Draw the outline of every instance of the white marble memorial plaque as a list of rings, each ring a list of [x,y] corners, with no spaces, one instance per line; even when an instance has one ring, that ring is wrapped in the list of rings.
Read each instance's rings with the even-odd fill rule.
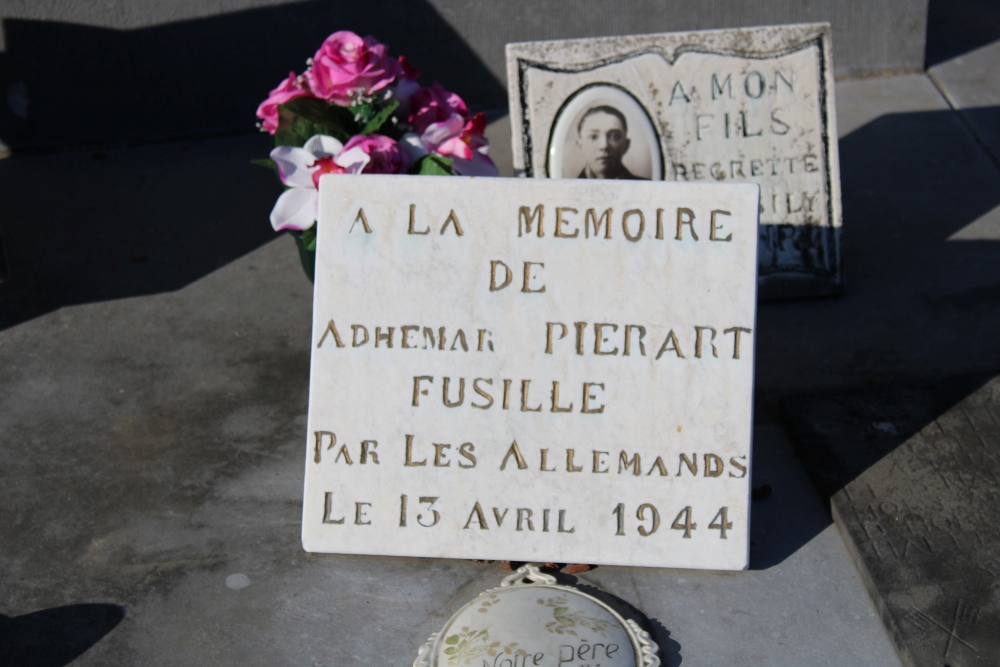
[[[764,298],[837,293],[841,290],[840,251],[841,206],[830,33],[828,23],[509,44],[506,49],[515,170],[521,175],[557,178],[598,178],[695,182],[755,182],[761,186],[759,254],[761,294]]]
[[[747,559],[759,189],[757,185],[339,175],[321,179],[302,543],[308,551],[728,569],[745,568]]]

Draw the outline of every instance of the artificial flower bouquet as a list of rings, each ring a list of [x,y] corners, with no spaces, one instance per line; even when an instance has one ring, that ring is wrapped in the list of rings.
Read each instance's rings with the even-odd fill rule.
[[[275,145],[266,164],[275,168],[286,190],[278,199],[269,217],[275,231],[289,230],[295,237],[305,271],[312,280],[315,260],[318,189],[321,175],[342,173],[496,176],[498,171],[488,156],[488,141],[484,136],[486,121],[483,113],[471,115],[462,98],[435,82],[428,88],[417,84],[419,73],[401,56],[393,60],[385,46],[369,36],[364,38],[346,30],[330,34],[299,76],[292,71],[256,110],[260,128],[273,135]]]

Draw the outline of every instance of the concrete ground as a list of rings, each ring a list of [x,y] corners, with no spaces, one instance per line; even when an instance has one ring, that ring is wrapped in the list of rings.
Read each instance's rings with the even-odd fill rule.
[[[280,189],[272,175],[247,163],[268,151],[267,137],[251,136],[123,149],[20,156],[0,162],[0,223],[11,276],[0,289],[0,622],[6,650],[28,665],[404,665],[453,611],[504,575],[496,565],[460,561],[305,554],[299,540],[312,293],[289,237],[272,238],[266,216]],[[839,82],[836,89],[845,216],[844,259],[848,293],[841,298],[762,303],[759,314],[754,486],[772,493],[753,503],[751,570],[737,573],[602,567],[578,577],[638,607],[652,620],[666,665],[895,665],[900,664],[824,505],[791,450],[776,407],[784,397],[803,392],[1000,368],[1000,174],[996,114],[1000,104],[1000,42],[935,65],[927,74]],[[489,127],[497,160],[509,172],[509,124],[501,117]]]

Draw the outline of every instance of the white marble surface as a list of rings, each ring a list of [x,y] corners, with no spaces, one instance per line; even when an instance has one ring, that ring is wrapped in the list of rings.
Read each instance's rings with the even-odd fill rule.
[[[578,177],[585,159],[583,118],[588,109],[607,105],[623,112],[629,144],[620,161],[633,176],[686,182],[757,182],[761,187],[760,274],[764,296],[835,291],[840,282],[839,232],[842,216],[830,28],[826,23],[755,28],[509,44],[507,50],[515,174],[537,177]]]
[[[372,176],[339,176],[322,180],[313,328],[313,345],[303,518],[303,544],[308,551],[735,569],[747,566],[756,273],[758,187],[751,185]],[[611,211],[610,238],[584,227],[587,210]],[[544,205],[543,235],[522,228],[521,206],[533,212]],[[557,207],[564,222],[557,237]]]

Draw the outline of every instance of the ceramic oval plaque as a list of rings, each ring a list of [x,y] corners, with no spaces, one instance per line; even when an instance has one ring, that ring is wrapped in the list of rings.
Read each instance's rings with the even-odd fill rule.
[[[413,667],[658,667],[657,646],[635,621],[625,619],[603,602],[574,588],[558,585],[554,577],[542,573],[534,566],[526,565],[504,580],[500,587],[487,591],[461,608],[421,649]]]

